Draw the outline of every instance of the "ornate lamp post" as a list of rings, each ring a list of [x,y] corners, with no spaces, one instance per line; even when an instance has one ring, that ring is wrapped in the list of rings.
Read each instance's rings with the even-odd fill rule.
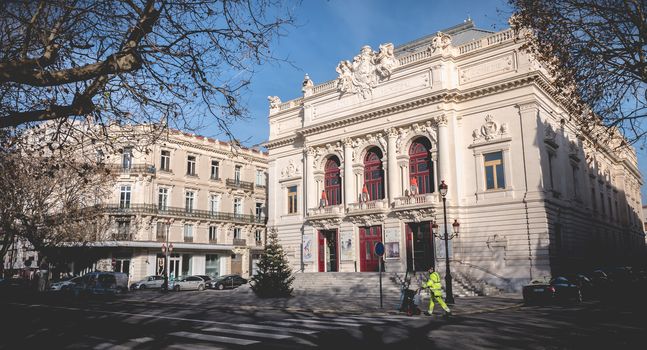
[[[446,198],[448,187],[443,180],[438,188],[442,197],[443,203],[444,227],[444,236],[441,236],[438,232],[438,225],[434,222],[432,225],[432,230],[435,236],[445,241],[445,248],[446,270],[445,278],[446,284],[446,299],[447,303],[454,304],[454,301],[452,285],[452,279],[450,267],[448,242],[455,237],[458,237],[460,225],[456,219],[452,225],[453,233],[449,235],[447,227]]]

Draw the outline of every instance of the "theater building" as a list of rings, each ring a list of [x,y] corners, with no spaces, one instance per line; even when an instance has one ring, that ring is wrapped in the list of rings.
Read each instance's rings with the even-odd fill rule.
[[[384,43],[376,50],[364,45],[356,56],[337,63],[338,79],[316,84],[306,75],[301,87],[304,96],[285,102],[271,95],[269,113],[268,228],[276,230],[294,268],[302,272],[377,271],[378,261],[373,248],[378,240],[386,245],[385,268],[386,272],[421,271],[432,265],[443,265],[448,252],[453,272],[506,289],[516,289],[531,278],[608,264],[626,264],[643,259],[645,238],[642,232],[640,187],[642,182],[634,149],[599,143],[588,134],[582,134],[573,123],[577,118],[560,101],[541,65],[519,49],[522,42],[511,30],[494,32],[478,29],[469,21],[399,46]],[[446,227],[451,238],[447,253],[442,238]],[[440,186],[443,181],[447,186],[444,209]]]

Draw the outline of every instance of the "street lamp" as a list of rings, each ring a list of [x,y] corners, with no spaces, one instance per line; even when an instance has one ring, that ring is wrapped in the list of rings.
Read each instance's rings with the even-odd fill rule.
[[[163,290],[168,292],[169,280],[169,275],[170,271],[169,266],[169,254],[172,250],[172,246],[169,242],[169,237],[170,225],[172,224],[173,220],[174,219],[167,219],[166,222],[166,243],[167,244],[163,245],[163,251],[165,254],[165,267],[164,282],[164,286]]]
[[[434,221],[432,224],[432,231],[434,235],[440,239],[445,241],[445,248],[446,270],[445,278],[446,284],[446,299],[447,303],[454,304],[454,301],[452,285],[452,279],[450,267],[448,241],[458,236],[460,223],[455,219],[452,225],[453,230],[453,234],[449,235],[447,225],[446,198],[448,191],[448,185],[442,180],[439,189],[443,201],[444,231],[444,236],[441,236],[438,232],[438,226]]]

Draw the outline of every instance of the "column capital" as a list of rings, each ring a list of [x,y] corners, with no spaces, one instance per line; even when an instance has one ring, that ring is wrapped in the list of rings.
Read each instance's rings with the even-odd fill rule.
[[[353,140],[351,138],[347,137],[348,138],[343,138],[341,141],[344,146],[348,147],[352,147]]]
[[[448,123],[448,119],[446,115],[444,114],[441,115],[436,117],[435,120],[439,127],[446,127]]]
[[[392,127],[390,127],[384,130],[387,135],[388,138],[391,139],[393,138],[394,139],[398,137],[399,136],[399,132],[396,128]]]
[[[316,150],[312,147],[307,147],[304,149],[304,153],[305,153],[310,157],[314,156],[316,154]]]

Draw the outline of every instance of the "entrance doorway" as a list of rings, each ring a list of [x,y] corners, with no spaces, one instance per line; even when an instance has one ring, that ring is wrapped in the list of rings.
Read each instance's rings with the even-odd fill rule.
[[[179,254],[173,254],[169,256],[169,264],[170,270],[169,268],[170,273],[169,277],[171,277],[176,278],[180,276],[180,269],[181,259]]]
[[[426,222],[414,223],[406,223],[407,247],[407,271],[424,271],[435,265],[435,260],[433,234],[431,230],[431,222],[427,221]]]
[[[338,247],[337,230],[320,230],[318,237],[318,252],[319,260],[318,258],[319,272],[338,272]]]
[[[360,271],[365,272],[377,272],[379,268],[379,257],[375,254],[374,249],[375,244],[382,241],[382,237],[381,226],[372,226],[368,227],[359,227]]]

